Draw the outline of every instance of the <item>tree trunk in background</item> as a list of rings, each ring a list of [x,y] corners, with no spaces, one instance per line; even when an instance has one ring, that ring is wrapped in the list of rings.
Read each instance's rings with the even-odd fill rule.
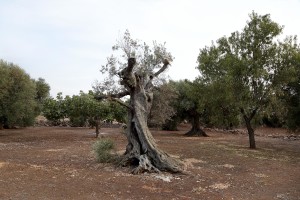
[[[250,147],[251,149],[255,149],[256,148],[255,135],[253,127],[252,129],[251,121],[255,115],[257,109],[254,109],[250,115],[249,118],[246,114],[242,108],[241,111],[241,112],[245,121],[249,137],[249,141]]]
[[[100,121],[96,119],[95,122],[95,126],[96,138],[98,138],[99,134],[100,125]]]
[[[247,120],[245,119],[247,129],[249,137],[249,141],[250,147],[251,149],[255,149],[256,148],[255,137],[254,130],[251,125],[251,121],[249,120]]]
[[[201,136],[208,137],[208,136],[200,127],[200,116],[199,114],[195,112],[193,115],[193,118],[191,124],[192,122],[192,127],[190,131],[185,134],[187,136]]]

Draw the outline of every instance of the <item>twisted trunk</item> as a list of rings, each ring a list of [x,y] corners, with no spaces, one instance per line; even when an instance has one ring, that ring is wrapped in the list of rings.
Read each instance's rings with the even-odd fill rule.
[[[128,109],[128,119],[126,135],[127,137],[128,143],[124,157],[123,164],[126,165],[130,165],[135,167],[133,171],[134,174],[145,172],[145,171],[152,172],[166,171],[173,172],[180,172],[181,168],[179,162],[171,157],[169,155],[158,148],[152,135],[147,125],[147,121],[153,101],[152,82],[153,76],[146,75],[142,76],[136,73],[133,75],[132,70],[136,60],[128,60],[128,67],[123,70],[120,74],[123,79],[121,81],[129,91],[130,97],[130,105],[126,106]],[[167,67],[164,66],[162,69]],[[158,75],[159,73],[153,74]]]
[[[208,136],[200,127],[200,116],[196,111],[194,112],[193,112],[192,116],[193,116],[192,120],[191,124],[192,122],[192,127],[190,131],[189,131],[184,135],[189,136],[201,136],[208,137]]]

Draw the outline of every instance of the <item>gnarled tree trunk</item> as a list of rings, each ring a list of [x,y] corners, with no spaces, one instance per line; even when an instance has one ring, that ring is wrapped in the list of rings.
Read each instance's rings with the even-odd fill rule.
[[[189,136],[201,136],[208,137],[208,136],[200,127],[200,116],[196,111],[190,116],[193,116],[191,123],[192,123],[192,127],[190,131],[189,131],[184,135]]]
[[[124,157],[123,164],[126,165],[132,165],[135,167],[132,173],[140,173],[145,171],[154,172],[164,171],[175,172],[181,172],[181,167],[179,162],[158,148],[152,135],[147,125],[147,121],[153,101],[152,84],[152,79],[166,69],[166,68],[169,63],[166,60],[163,67],[156,73],[151,75],[147,74],[143,74],[133,73],[133,68],[135,64],[135,59],[131,57],[128,61],[128,66],[119,74],[122,79],[121,82],[126,88],[128,92],[123,92],[130,95],[130,104],[125,106],[128,108],[128,122],[126,132],[128,143]]]

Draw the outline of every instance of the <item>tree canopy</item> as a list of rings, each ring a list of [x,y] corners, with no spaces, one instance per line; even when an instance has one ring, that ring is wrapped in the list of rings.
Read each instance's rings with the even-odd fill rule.
[[[0,60],[0,128],[4,127],[8,128],[16,126],[28,126],[33,124],[35,118],[39,113],[38,104],[38,100],[42,99],[46,96],[49,91],[48,87],[42,91],[40,85],[42,84],[47,85],[43,79],[39,79],[38,81],[31,79],[29,75],[21,68],[17,64],[9,63],[3,60]]]
[[[132,39],[128,31],[126,31],[123,38],[113,47],[114,52],[119,50],[119,56],[110,56],[107,60],[107,64],[103,66],[101,71],[108,74],[108,78],[104,82],[100,83],[95,87],[95,91],[99,93],[97,99],[101,100],[105,98],[115,101],[127,108],[128,112],[128,119],[126,133],[128,142],[122,163],[126,165],[134,166],[133,173],[140,173],[145,171],[156,172],[163,170],[166,171],[177,172],[182,171],[179,162],[158,148],[148,127],[148,121],[154,99],[153,94],[154,85],[159,81],[158,77],[166,70],[173,58],[166,48],[164,44],[159,44],[154,41],[152,47],[137,40]],[[120,101],[119,99],[125,96],[129,96],[128,104]],[[117,86],[114,84],[118,81],[120,84]]]
[[[244,120],[248,130],[250,144],[250,148],[255,148],[254,130],[251,123],[257,112],[262,111],[267,105],[270,100],[274,95],[279,75],[291,68],[291,65],[287,65],[287,61],[291,63],[291,58],[285,57],[280,49],[283,45],[275,40],[282,32],[283,27],[271,20],[270,15],[259,15],[253,12],[249,16],[250,18],[243,30],[234,32],[228,37],[224,36],[219,39],[209,47],[201,49],[198,59],[199,69],[204,80],[208,83],[217,82],[223,85],[224,91],[228,91],[230,94],[231,101],[240,112]]]

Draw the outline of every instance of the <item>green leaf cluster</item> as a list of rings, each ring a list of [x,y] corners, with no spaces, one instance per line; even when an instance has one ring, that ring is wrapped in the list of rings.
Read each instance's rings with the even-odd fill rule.
[[[31,79],[29,75],[22,69],[19,66],[12,63],[9,63],[3,60],[0,60],[0,128],[4,127],[8,128],[16,126],[20,126],[22,127],[26,126],[33,125],[34,119],[37,114],[37,108],[36,93],[37,93],[35,81]]]
[[[60,121],[67,117],[67,106],[65,101],[63,97],[61,91],[59,94],[58,92],[56,99],[51,97],[48,98],[44,100],[42,108],[42,113],[46,118],[54,123],[54,125],[56,125],[60,124]]]
[[[279,94],[283,94],[283,89],[288,82],[296,77],[294,71],[298,65],[294,55],[298,55],[299,50],[294,38],[291,37],[282,42],[276,40],[282,32],[283,27],[271,20],[270,15],[259,15],[253,12],[249,15],[250,19],[241,32],[235,31],[228,37],[225,36],[219,39],[209,47],[201,48],[198,60],[198,68],[205,83],[215,87],[214,92],[215,101],[222,101],[231,107],[236,110],[240,110],[244,117],[251,121],[258,111],[268,112],[267,108],[271,101],[275,100]]]
[[[214,98],[209,98],[213,103],[213,107],[208,106],[208,108],[221,108],[224,116],[227,113],[239,113],[247,128],[249,137],[250,148],[256,148],[254,130],[253,125],[257,123],[258,119],[262,116],[265,121],[279,124],[280,118],[288,112],[277,112],[286,110],[294,117],[297,113],[298,104],[293,106],[290,100],[297,98],[297,93],[294,87],[289,87],[296,77],[296,84],[298,84],[298,77],[295,72],[299,66],[299,45],[297,44],[296,37],[288,37],[284,42],[276,41],[282,32],[283,27],[271,20],[270,15],[260,15],[253,12],[249,15],[250,19],[241,32],[235,31],[228,37],[224,36],[219,39],[209,47],[202,48],[198,57],[198,68],[201,74],[200,80],[208,87],[216,87],[214,93]],[[281,98],[287,98],[289,103],[286,103],[287,107],[276,109],[276,106],[285,106],[282,102]],[[289,117],[285,116],[288,121],[292,121]]]
[[[49,98],[44,101],[43,108],[43,114],[47,119],[53,121],[57,126],[64,118],[69,118],[71,124],[69,125],[80,127],[89,125],[93,126],[96,120],[100,121],[103,120],[111,120],[111,121],[115,119],[120,122],[124,122],[127,112],[125,108],[115,102],[105,101],[97,101],[94,97],[93,92],[85,93],[81,91],[79,95],[67,96],[64,98],[60,92],[55,99],[53,98]]]

